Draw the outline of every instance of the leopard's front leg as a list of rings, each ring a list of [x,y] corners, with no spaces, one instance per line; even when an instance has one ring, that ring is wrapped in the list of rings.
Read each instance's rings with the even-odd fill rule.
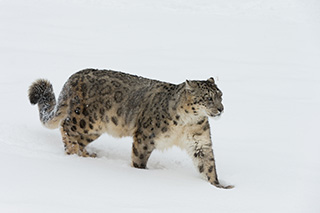
[[[188,152],[189,154],[192,158],[200,173],[204,175],[211,184],[219,188],[229,189],[235,187],[231,185],[229,185],[225,186],[221,185],[218,179],[215,162],[210,133],[210,128],[205,128],[204,132],[202,127],[201,131],[197,131],[190,135],[190,139],[188,143]]]

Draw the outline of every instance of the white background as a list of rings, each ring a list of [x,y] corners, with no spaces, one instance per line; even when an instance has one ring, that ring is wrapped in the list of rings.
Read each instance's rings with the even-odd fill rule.
[[[319,130],[320,114],[320,3],[315,0],[196,0],[136,0],[107,0],[0,0],[0,98],[1,104],[0,135],[0,212],[220,212],[313,212],[320,212],[319,196],[320,184]],[[98,158],[90,159],[65,155],[59,130],[46,130],[39,122],[37,107],[32,107],[28,102],[27,91],[30,84],[38,78],[47,78],[52,82],[57,96],[68,77],[75,72],[88,67],[117,70],[174,83],[181,83],[187,79],[202,80],[214,76],[224,95],[225,112],[220,120],[210,120],[218,174],[222,183],[236,185],[232,190],[217,189],[201,178],[185,151],[175,148],[163,152],[155,151],[150,158],[147,171],[130,168],[131,138],[116,139],[105,135],[91,145],[90,149],[98,153]]]

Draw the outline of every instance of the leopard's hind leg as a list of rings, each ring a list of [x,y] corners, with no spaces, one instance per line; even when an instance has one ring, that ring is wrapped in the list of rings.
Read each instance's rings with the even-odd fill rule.
[[[100,136],[100,134],[85,134],[77,133],[76,135],[73,131],[72,133],[66,130],[66,128],[62,126],[61,128],[61,132],[62,138],[64,145],[66,154],[70,155],[75,154],[76,154],[83,157],[96,157],[95,153],[90,154],[86,149],[87,145],[92,142]]]

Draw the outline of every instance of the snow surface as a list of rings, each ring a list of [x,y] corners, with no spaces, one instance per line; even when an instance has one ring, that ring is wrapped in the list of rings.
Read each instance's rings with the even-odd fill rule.
[[[140,0],[136,1],[124,0],[0,0],[0,56],[1,76],[0,81],[1,109],[0,132],[0,212],[210,212],[320,212],[319,196],[320,184],[319,129],[320,111],[320,3],[316,0],[184,0]],[[219,79],[218,84],[224,94],[225,114],[218,120],[211,120],[214,148],[219,178],[223,184],[235,184],[235,189],[224,190],[213,187],[200,177],[186,153],[176,148],[163,152],[156,151],[151,155],[147,170],[130,168],[131,138],[116,139],[105,135],[89,147],[98,153],[99,158],[93,159],[65,155],[59,131],[45,129],[39,122],[37,107],[32,107],[27,100],[27,90],[32,81],[40,77],[50,79],[53,84],[57,96],[66,80],[72,73],[87,67],[119,70],[155,79],[176,83],[189,79],[206,79],[212,76]]]

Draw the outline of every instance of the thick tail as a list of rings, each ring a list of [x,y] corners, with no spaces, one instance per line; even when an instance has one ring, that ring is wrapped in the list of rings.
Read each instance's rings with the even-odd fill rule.
[[[45,127],[52,129],[58,128],[59,125],[62,119],[66,117],[67,104],[63,103],[66,101],[60,97],[57,105],[52,85],[48,80],[43,79],[39,79],[33,83],[30,87],[28,92],[30,103],[34,105],[38,104],[40,120]]]

